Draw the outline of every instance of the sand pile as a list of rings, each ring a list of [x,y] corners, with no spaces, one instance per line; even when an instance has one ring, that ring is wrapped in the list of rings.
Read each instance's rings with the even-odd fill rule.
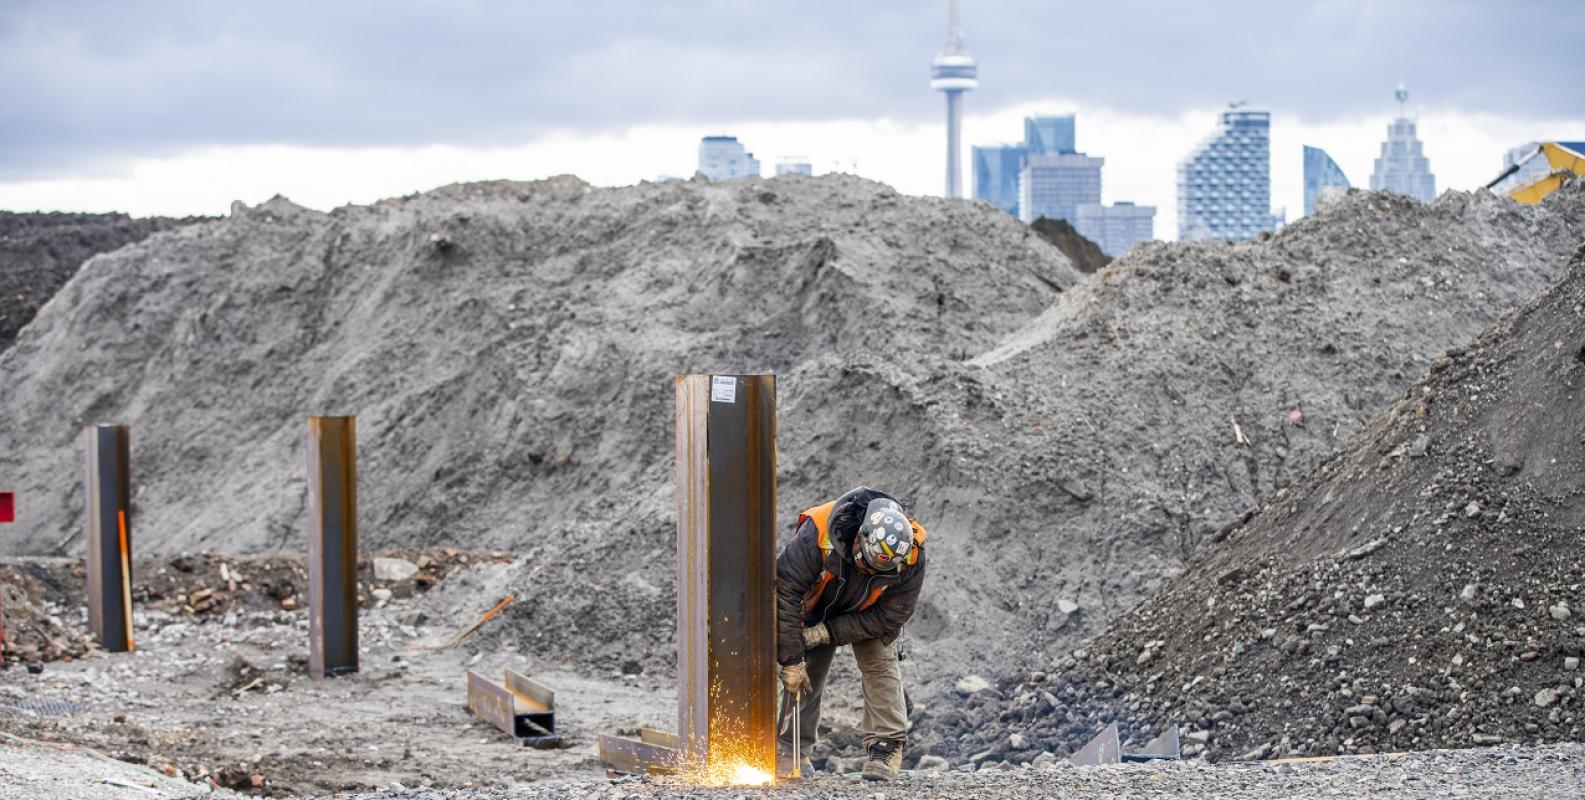
[[[322,215],[279,200],[94,260],[0,359],[15,388],[0,398],[0,471],[15,477],[23,514],[5,549],[71,553],[80,547],[76,428],[83,419],[133,423],[139,547],[160,552],[302,548],[304,414],[359,414],[363,542],[370,547],[494,547],[525,556],[503,638],[535,637],[536,646],[600,668],[670,666],[674,608],[671,374],[689,371],[773,371],[781,375],[780,517],[860,483],[886,487],[912,502],[933,533],[933,581],[915,619],[913,675],[938,690],[967,670],[996,671],[1063,652],[1179,567],[1223,520],[1324,459],[1431,361],[1540,288],[1584,233],[1576,188],[1537,209],[1482,195],[1449,194],[1431,206],[1358,192],[1265,242],[1146,246],[1080,283],[1060,253],[1011,217],[984,206],[902,196],[879,184],[836,176],[594,190],[574,179],[462,186]]]
[[[1031,229],[1043,238],[1050,242],[1066,255],[1075,268],[1084,274],[1093,273],[1108,265],[1114,259],[1104,253],[1097,244],[1078,233],[1065,219],[1052,219],[1042,216],[1031,224]]]
[[[0,352],[9,347],[20,329],[34,318],[37,312],[77,271],[88,258],[141,240],[154,233],[193,222],[189,219],[149,218],[135,219],[123,214],[25,213],[0,212],[0,286]]]
[[[1585,287],[1584,247],[1555,284],[1465,347],[1451,349],[1339,453],[1294,485],[1271,494],[1217,536],[1222,540],[1192,560],[1189,570],[1050,672],[927,714],[921,725],[942,750],[1024,760],[1046,749],[1066,754],[1114,718],[1140,739],[1169,723],[1181,723],[1192,751],[1223,759],[1397,751],[1500,743],[1578,741],[1585,736],[1585,582],[1578,569],[1585,559]]]

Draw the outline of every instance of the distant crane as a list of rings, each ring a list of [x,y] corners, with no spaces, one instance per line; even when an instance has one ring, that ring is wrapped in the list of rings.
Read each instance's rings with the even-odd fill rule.
[[[946,197],[962,198],[961,137],[962,109],[962,94],[977,87],[977,67],[973,57],[963,48],[957,0],[949,0],[949,32],[945,50],[937,54],[932,63],[930,89],[945,92],[947,105]]]

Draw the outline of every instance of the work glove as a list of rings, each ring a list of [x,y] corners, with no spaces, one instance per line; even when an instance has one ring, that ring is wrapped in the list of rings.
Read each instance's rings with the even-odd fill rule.
[[[804,646],[806,650],[818,648],[830,644],[831,640],[829,631],[824,623],[818,623],[814,626],[804,628],[802,632]]]
[[[793,664],[780,666],[779,675],[782,685],[787,693],[798,696],[805,692],[812,690],[812,685],[807,672],[806,666],[803,660]]]

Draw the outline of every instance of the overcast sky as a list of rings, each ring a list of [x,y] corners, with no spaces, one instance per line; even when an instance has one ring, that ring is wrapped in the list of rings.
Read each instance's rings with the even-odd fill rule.
[[[0,208],[121,208],[143,213],[220,213],[231,198],[255,203],[278,191],[314,206],[367,201],[455,180],[574,172],[602,185],[691,172],[700,134],[736,132],[768,162],[782,155],[808,155],[819,169],[856,171],[915,193],[940,192],[942,100],[926,88],[929,60],[945,39],[945,2],[584,0],[576,3],[488,2],[40,2],[3,0],[0,23]],[[1466,188],[1496,173],[1503,148],[1531,139],[1585,137],[1585,18],[1576,2],[1216,2],[1178,3],[963,0],[964,38],[980,64],[981,88],[968,96],[968,143],[1019,138],[1018,115],[1035,110],[1079,112],[1080,148],[1106,157],[1107,197],[1164,205],[1157,235],[1171,235],[1172,165],[1209,131],[1216,110],[1234,99],[1273,111],[1275,205],[1297,207],[1291,174],[1300,143],[1332,150],[1356,185],[1366,183],[1399,79],[1407,83],[1440,187]]]

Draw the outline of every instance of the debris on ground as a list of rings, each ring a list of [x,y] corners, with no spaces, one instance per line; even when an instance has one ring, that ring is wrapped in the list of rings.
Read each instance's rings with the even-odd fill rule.
[[[1113,258],[1105,254],[1097,244],[1077,232],[1065,219],[1051,219],[1043,216],[1031,223],[1031,229],[1062,252],[1079,272],[1086,274],[1095,273],[1112,262]]]

